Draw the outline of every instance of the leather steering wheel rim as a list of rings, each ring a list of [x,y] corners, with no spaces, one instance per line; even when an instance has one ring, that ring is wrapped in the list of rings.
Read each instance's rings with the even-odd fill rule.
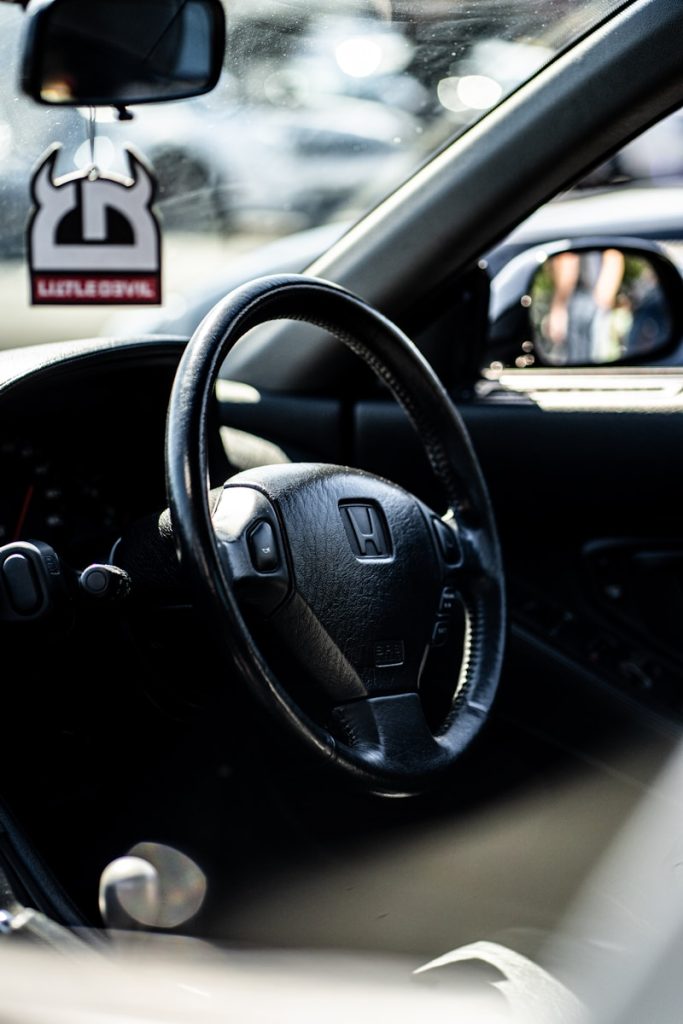
[[[501,671],[506,625],[504,578],[499,542],[489,495],[465,425],[438,378],[414,345],[395,325],[357,296],[328,282],[299,275],[281,275],[257,279],[233,291],[208,314],[188,344],[177,371],[169,405],[166,445],[167,490],[177,554],[195,595],[220,632],[228,657],[259,701],[311,751],[375,793],[414,793],[430,787],[456,760],[478,732],[492,705]],[[388,387],[407,414],[425,448],[433,472],[442,485],[449,507],[442,520],[456,530],[463,559],[459,577],[466,581],[461,595],[467,619],[464,653],[448,714],[436,732],[425,734],[419,721],[418,694],[374,698],[345,706],[334,718],[341,727],[335,734],[304,711],[273,672],[254,641],[234,591],[213,523],[208,490],[207,420],[209,407],[220,368],[230,349],[252,328],[275,319],[301,320],[329,331],[361,358]],[[246,480],[249,486],[260,487],[259,481]]]

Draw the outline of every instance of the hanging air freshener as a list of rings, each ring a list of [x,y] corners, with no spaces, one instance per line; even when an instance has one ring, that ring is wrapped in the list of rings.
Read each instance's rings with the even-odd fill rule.
[[[100,172],[94,164],[94,125],[91,119],[91,151],[93,159],[91,168],[59,178],[55,177],[56,163],[61,147],[58,143],[47,152],[33,176],[31,186],[33,209],[28,226],[28,246],[32,304],[133,304],[156,305],[161,303],[161,250],[159,225],[153,206],[156,190],[154,173],[133,150],[126,147],[132,178]]]

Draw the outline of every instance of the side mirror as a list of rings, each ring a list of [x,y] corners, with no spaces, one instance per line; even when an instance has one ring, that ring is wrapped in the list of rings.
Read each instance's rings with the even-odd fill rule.
[[[530,289],[530,314],[534,349],[545,364],[573,366],[610,364],[635,357],[650,356],[667,346],[672,336],[673,312],[661,277],[652,259],[616,248],[569,250],[548,257],[535,274]]]
[[[526,366],[531,365],[584,367],[645,362],[680,343],[683,330],[683,281],[676,267],[654,246],[624,244],[616,238],[613,244],[601,244],[597,240],[557,243],[526,253],[512,261],[492,285],[493,305],[503,306],[492,319],[491,340],[496,350],[487,354],[501,362],[505,347],[510,354],[504,359],[507,365]]]
[[[22,73],[22,90],[39,103],[73,106],[122,106],[196,96],[209,91],[217,84],[221,72],[225,48],[225,14],[220,0],[33,0],[27,10]]]

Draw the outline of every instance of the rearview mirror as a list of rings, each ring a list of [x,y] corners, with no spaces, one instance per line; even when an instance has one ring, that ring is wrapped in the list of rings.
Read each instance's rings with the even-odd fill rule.
[[[667,344],[672,336],[673,312],[661,277],[652,259],[644,254],[633,254],[618,248],[596,248],[582,251],[568,250],[549,256],[534,275],[530,290],[530,313],[534,351],[544,364],[574,366],[602,365],[652,354]]]
[[[76,106],[122,106],[196,96],[211,91],[220,77],[225,47],[225,14],[220,0],[36,0],[27,9],[28,20],[24,42],[22,85],[24,92],[40,103]]]

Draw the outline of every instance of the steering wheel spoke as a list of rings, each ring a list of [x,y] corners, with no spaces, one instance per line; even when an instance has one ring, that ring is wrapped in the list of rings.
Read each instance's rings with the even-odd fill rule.
[[[380,765],[387,767],[398,777],[405,775],[414,786],[414,775],[422,773],[426,775],[447,767],[447,753],[429,728],[418,693],[366,699],[338,706],[333,710],[332,720],[344,743],[350,747],[354,755],[369,766]]]

